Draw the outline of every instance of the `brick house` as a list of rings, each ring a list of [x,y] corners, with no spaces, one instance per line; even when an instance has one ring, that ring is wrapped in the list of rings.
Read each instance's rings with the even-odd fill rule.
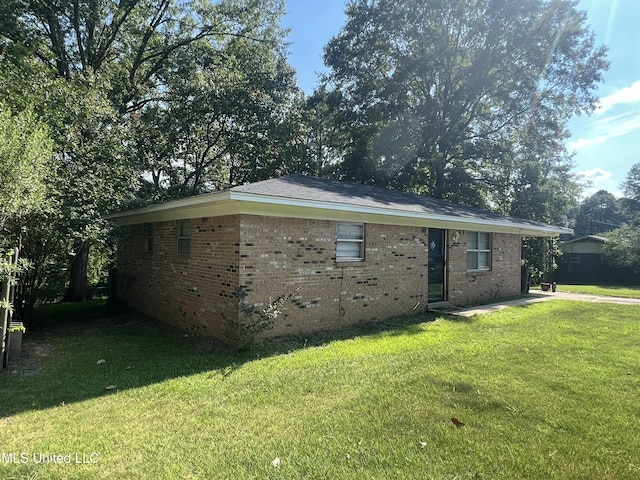
[[[425,310],[429,304],[447,302],[452,305],[465,305],[520,294],[521,242],[522,236],[553,236],[570,230],[393,190],[298,175],[287,176],[111,215],[107,217],[126,227],[128,233],[118,246],[116,289],[120,300],[141,312],[193,332],[230,342],[229,327],[244,321],[241,303],[261,311],[272,299],[295,291],[266,335],[273,336],[330,329]]]

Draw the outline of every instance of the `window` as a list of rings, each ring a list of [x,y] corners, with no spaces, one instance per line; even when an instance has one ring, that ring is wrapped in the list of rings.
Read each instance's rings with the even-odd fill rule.
[[[180,255],[190,255],[191,224],[191,220],[179,220],[177,226],[177,253]]]
[[[490,233],[482,232],[467,232],[467,270],[474,270],[487,271],[491,269],[491,240]]]
[[[350,223],[338,223],[337,232],[336,261],[360,261],[364,259],[364,224]]]
[[[154,246],[154,224],[144,224],[144,248],[145,252],[153,252]]]
[[[567,257],[567,263],[574,264],[579,264],[581,260],[580,254],[578,253],[569,253]]]

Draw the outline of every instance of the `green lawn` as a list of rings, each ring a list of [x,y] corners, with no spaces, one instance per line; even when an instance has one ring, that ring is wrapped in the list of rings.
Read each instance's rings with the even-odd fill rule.
[[[168,335],[169,330],[149,331],[150,323],[124,317],[82,325],[70,322],[60,327],[26,333],[23,346],[32,353],[23,372],[0,374],[0,454],[0,478],[51,479],[255,479],[392,479],[636,479],[640,477],[640,306],[551,301],[524,307],[516,307],[469,320],[445,318],[423,323],[404,319],[400,328],[320,344],[290,341],[263,347],[263,351],[241,357],[177,335]],[[50,454],[62,456],[60,463],[35,463]],[[456,428],[452,416],[467,424]],[[106,385],[117,385],[117,390],[105,391]]]
[[[563,284],[558,286],[559,291],[589,294],[595,295],[608,296],[631,298],[640,298],[640,286],[610,286],[588,285],[565,285]]]

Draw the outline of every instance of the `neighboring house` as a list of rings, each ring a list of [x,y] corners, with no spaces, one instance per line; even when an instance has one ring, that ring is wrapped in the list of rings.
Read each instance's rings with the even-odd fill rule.
[[[553,274],[554,280],[561,283],[576,284],[619,284],[634,283],[633,272],[627,269],[610,265],[603,256],[603,246],[608,240],[602,236],[589,235],[559,243],[559,248],[564,254],[557,259],[558,268]]]
[[[343,326],[426,310],[428,304],[447,302],[452,305],[465,305],[520,294],[521,237],[554,236],[570,230],[402,192],[299,175],[287,176],[240,186],[225,191],[197,196],[107,216],[119,224],[129,226],[129,234],[118,246],[116,286],[119,299],[141,312],[196,333],[230,341],[229,325],[235,326],[245,318],[240,303],[259,310],[267,307],[270,299],[294,292],[267,335],[273,336],[339,328]],[[237,295],[241,289],[247,295],[243,299]]]

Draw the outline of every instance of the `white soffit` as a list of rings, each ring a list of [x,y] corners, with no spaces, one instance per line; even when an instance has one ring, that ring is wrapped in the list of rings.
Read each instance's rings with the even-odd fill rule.
[[[193,218],[243,214],[250,215],[341,221],[348,221],[394,225],[481,231],[516,234],[524,236],[553,236],[563,233],[570,233],[571,230],[558,227],[499,220],[437,214],[429,212],[410,211],[370,206],[353,205],[344,203],[326,202],[242,192],[227,191],[196,196],[105,216],[106,219],[113,220],[120,225],[128,225]]]

